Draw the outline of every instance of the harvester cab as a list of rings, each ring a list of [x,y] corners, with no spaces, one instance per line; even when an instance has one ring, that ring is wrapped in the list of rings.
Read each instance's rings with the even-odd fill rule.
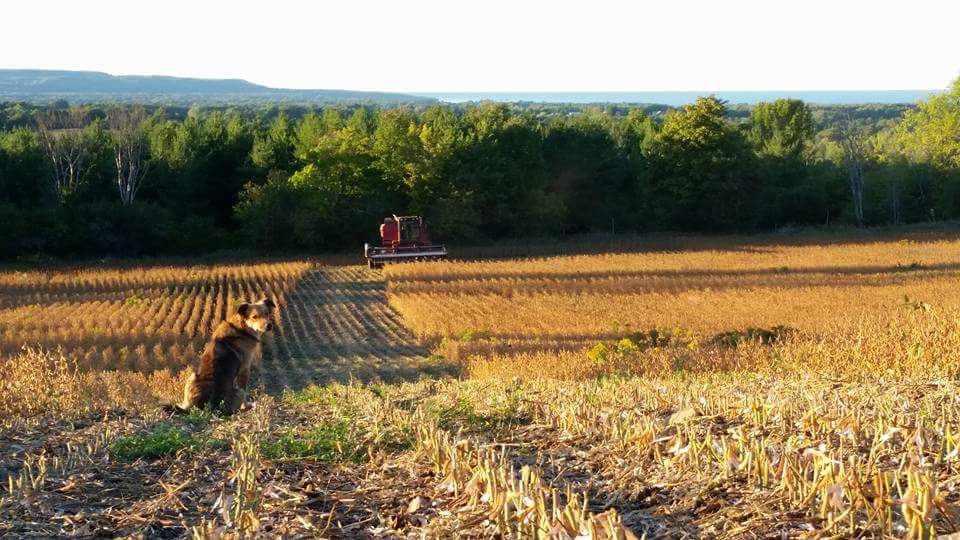
[[[378,268],[389,262],[401,262],[435,260],[446,259],[447,251],[444,245],[431,243],[428,227],[420,216],[398,216],[394,215],[385,219],[380,228],[380,246],[364,244],[364,255],[370,268]]]

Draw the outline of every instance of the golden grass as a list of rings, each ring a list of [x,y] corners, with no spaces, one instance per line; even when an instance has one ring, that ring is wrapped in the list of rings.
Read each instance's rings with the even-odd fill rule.
[[[284,295],[313,264],[308,262],[200,265],[196,266],[157,266],[138,268],[88,268],[58,271],[0,272],[0,356],[14,356],[24,346],[53,350],[60,349],[75,362],[80,370],[119,370],[145,373],[162,369],[177,371],[192,363],[209,334],[235,303],[270,296],[282,302]]]
[[[105,457],[117,434],[143,432],[164,416],[149,407],[157,396],[175,395],[181,380],[160,361],[140,373],[103,371],[84,363],[86,347],[111,346],[97,341],[58,354],[18,349],[0,363],[0,446],[20,448],[31,430],[69,429],[63,417],[119,406],[133,409],[74,433],[57,433],[19,453],[5,488],[0,488],[0,534],[61,535],[114,529],[133,536],[153,533],[152,524],[164,523],[164,533],[201,537],[312,536],[615,538],[873,537],[925,539],[960,533],[960,262],[960,241],[938,238],[812,246],[728,241],[707,251],[701,238],[674,252],[568,256],[548,259],[393,266],[385,270],[390,304],[422,339],[437,345],[437,352],[462,361],[466,379],[429,379],[414,383],[329,385],[276,399],[261,396],[252,412],[198,426],[176,423],[210,445],[187,449],[156,463],[120,463]],[[76,297],[78,313],[105,307],[115,336],[147,338],[161,332],[137,329],[137,320],[190,321],[199,303],[197,322],[182,326],[199,333],[231,299],[268,289],[244,271],[263,275],[276,270],[228,266],[208,267],[211,283],[196,290],[190,312],[169,299],[190,273],[177,268],[140,283],[127,271],[116,271],[117,291],[90,274],[2,274],[2,312],[24,332],[53,333],[62,326],[86,340],[99,339],[86,327],[22,312],[30,297],[36,310]],[[350,426],[330,442],[341,462],[318,463],[262,451],[292,437],[304,441],[334,425]],[[146,490],[131,501],[116,498],[134,488],[113,489],[132,473]],[[323,294],[331,302],[348,287],[302,286],[297,296]],[[51,508],[70,507],[71,523],[50,518]],[[269,289],[284,290],[281,275]],[[293,265],[289,280],[304,271]]]
[[[521,387],[535,430],[516,435],[539,450],[541,462],[574,463],[591,471],[591,485],[600,485],[607,500],[630,501],[652,499],[650,516],[661,524],[638,528],[651,536],[735,538],[776,531],[782,536],[931,538],[960,530],[960,429],[956,382],[960,369],[960,241],[940,238],[931,240],[892,240],[817,246],[733,243],[722,249],[395,266],[386,269],[390,302],[419,336],[437,343],[439,353],[460,360],[470,380],[458,384],[458,399],[503,400]]]
[[[75,361],[58,352],[54,352],[26,349],[22,353],[8,358],[0,358],[0,419],[17,417],[24,418],[40,415],[49,415],[73,418],[94,411],[112,407],[138,407],[155,405],[160,401],[177,395],[181,392],[186,379],[185,372],[176,375],[165,369],[148,373],[105,371],[80,371]]]
[[[615,366],[620,373],[660,373],[670,369],[774,369],[810,367],[835,373],[932,373],[950,377],[957,373],[957,310],[960,299],[960,240],[894,240],[868,243],[821,246],[771,245],[702,251],[575,256],[528,260],[390,266],[386,271],[390,303],[421,338],[442,341],[441,352],[462,360],[472,359],[468,368],[473,375],[557,375],[565,378],[592,377]],[[585,353],[601,342],[613,351],[624,337],[639,349],[628,354],[591,358]],[[772,347],[751,347],[744,344],[754,338],[773,342]]]

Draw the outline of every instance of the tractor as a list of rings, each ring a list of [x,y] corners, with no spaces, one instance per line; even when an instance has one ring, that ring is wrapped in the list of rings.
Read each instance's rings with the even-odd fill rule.
[[[385,263],[438,260],[446,259],[448,254],[446,247],[441,244],[435,244],[431,242],[427,225],[420,216],[398,216],[394,215],[386,218],[380,226],[380,245],[372,245],[367,242],[364,246],[364,255],[370,268],[381,268]]]

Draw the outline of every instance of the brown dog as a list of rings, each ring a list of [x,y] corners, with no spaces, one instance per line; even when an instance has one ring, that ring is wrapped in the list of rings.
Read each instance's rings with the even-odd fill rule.
[[[194,407],[209,406],[231,415],[243,406],[247,397],[246,389],[251,365],[259,360],[261,353],[261,340],[264,334],[272,329],[276,304],[268,298],[255,303],[245,303],[240,305],[237,310],[217,327],[201,356],[198,370],[191,374],[185,386],[183,401],[175,409],[184,412]]]

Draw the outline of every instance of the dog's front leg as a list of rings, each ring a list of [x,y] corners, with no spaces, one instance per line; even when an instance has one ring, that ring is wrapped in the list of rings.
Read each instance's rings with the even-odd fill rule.
[[[231,399],[229,403],[225,403],[226,412],[231,415],[243,409],[246,402],[247,396],[246,392],[240,388],[235,388]]]

